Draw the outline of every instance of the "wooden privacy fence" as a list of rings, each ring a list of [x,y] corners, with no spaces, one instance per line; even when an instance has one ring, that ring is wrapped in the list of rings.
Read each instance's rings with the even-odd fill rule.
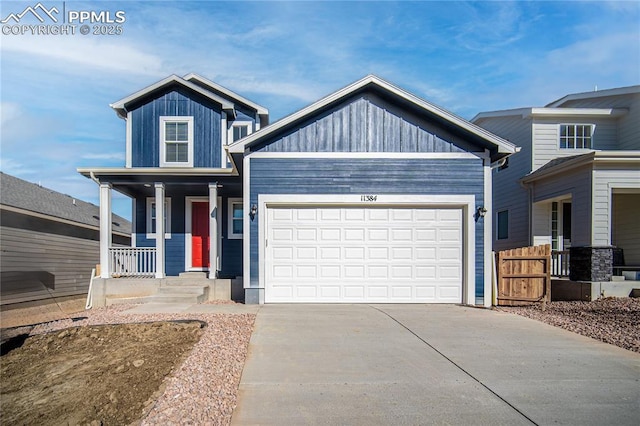
[[[498,306],[512,306],[542,303],[544,308],[546,302],[550,301],[551,274],[551,249],[549,244],[544,246],[526,247],[497,252],[496,264],[497,282],[498,291],[497,302]]]

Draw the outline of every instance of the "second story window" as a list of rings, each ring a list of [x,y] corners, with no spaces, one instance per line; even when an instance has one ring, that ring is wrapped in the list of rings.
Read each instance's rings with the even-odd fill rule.
[[[592,149],[592,134],[593,126],[589,124],[586,125],[582,124],[560,124],[560,136],[559,147],[562,149]]]
[[[229,129],[229,137],[230,143],[234,142],[240,139],[245,137],[251,133],[252,123],[248,121],[237,121],[232,123]]]
[[[193,117],[169,116],[160,117],[160,167],[166,167],[193,166]]]

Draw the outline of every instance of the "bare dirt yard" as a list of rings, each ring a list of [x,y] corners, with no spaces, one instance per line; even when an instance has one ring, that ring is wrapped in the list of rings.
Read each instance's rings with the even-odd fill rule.
[[[79,424],[102,425],[145,424],[201,424],[222,425],[229,424],[236,403],[237,391],[255,318],[254,314],[169,314],[131,315],[121,306],[78,313],[85,319],[68,319],[30,326],[2,330],[2,356],[0,360],[0,403],[2,407],[2,424],[38,425],[43,424]]]
[[[535,305],[523,307],[502,307],[495,308],[501,311],[513,313],[527,317],[614,345],[618,346],[631,351],[640,352],[640,298],[620,298],[608,297],[589,302],[574,301],[568,302],[555,302],[547,303],[544,312],[541,305]]]

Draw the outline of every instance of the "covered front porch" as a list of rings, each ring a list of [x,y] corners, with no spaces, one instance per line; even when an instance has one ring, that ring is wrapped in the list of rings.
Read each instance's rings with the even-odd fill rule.
[[[99,185],[100,203],[100,279],[109,280],[112,287],[119,280],[126,280],[131,288],[131,280],[148,281],[144,284],[140,283],[132,287],[154,287],[150,281],[197,274],[198,280],[235,279],[242,275],[242,194],[241,177],[225,169],[174,170],[170,169],[96,169],[79,171],[91,178]],[[113,244],[111,238],[112,194],[114,190],[132,199],[132,247],[124,247]],[[155,287],[161,287],[163,283],[157,282]]]
[[[575,281],[598,283],[613,282],[636,282],[640,277],[635,271],[640,271],[640,228],[637,224],[637,215],[640,204],[640,156],[621,152],[610,153],[597,151],[591,153],[569,158],[553,166],[542,168],[523,179],[531,198],[531,236],[534,245],[551,244],[554,255],[553,275],[557,277],[568,277]]]

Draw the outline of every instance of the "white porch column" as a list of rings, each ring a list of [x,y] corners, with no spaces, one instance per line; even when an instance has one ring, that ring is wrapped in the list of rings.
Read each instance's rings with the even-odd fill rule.
[[[100,278],[110,278],[110,273],[109,250],[112,244],[112,226],[111,193],[111,184],[107,183],[101,183],[99,193],[100,215]]]
[[[217,204],[217,182],[208,184],[209,192],[209,205],[210,209],[209,216],[209,257],[210,255],[209,264],[210,264],[209,271],[209,279],[214,279],[217,277],[218,263],[218,237],[217,232],[218,228],[219,206]]]
[[[156,271],[155,278],[165,278],[165,197],[165,191],[164,184],[156,182],[155,185],[155,202],[156,224]]]

